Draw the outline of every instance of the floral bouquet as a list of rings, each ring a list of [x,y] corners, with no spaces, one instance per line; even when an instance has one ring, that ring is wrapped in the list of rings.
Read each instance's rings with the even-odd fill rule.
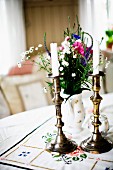
[[[62,42],[60,47],[58,47],[58,53],[59,67],[59,71],[62,76],[60,78],[60,85],[62,90],[63,88],[64,93],[69,95],[69,96],[80,93],[84,90],[90,90],[90,83],[89,74],[91,74],[93,70],[92,61],[92,57],[93,53],[92,49],[93,45],[93,39],[91,35],[83,31],[77,19],[77,26],[74,22],[73,28],[70,27],[70,18],[69,20],[69,29],[68,27],[64,33],[64,41]],[[51,64],[51,54],[48,49],[46,45],[46,34],[44,37],[44,46],[48,55],[46,56],[42,54],[44,53],[39,53],[39,57],[38,60],[34,60],[30,55],[30,53],[37,49],[43,47],[40,45],[35,48],[30,46],[30,50],[25,52],[22,61],[29,60],[38,65],[40,69],[41,71],[41,69],[45,70],[50,74],[52,73]],[[22,63],[18,63],[19,67],[23,64]],[[49,86],[53,84],[48,82]],[[89,43],[90,41],[90,45],[88,45]]]
[[[64,38],[65,38],[60,47],[58,53],[60,66],[59,69],[60,73],[64,75],[60,78],[60,80],[61,88],[64,89],[64,93],[71,95],[80,93],[84,90],[89,90],[89,75],[92,71],[92,56],[93,52],[92,50],[93,44],[93,40],[91,36],[87,33],[83,32],[78,22],[77,27],[76,29],[74,23],[73,29],[69,28],[68,27],[64,33]],[[85,36],[85,35],[89,36],[91,45],[88,48],[87,42],[88,44],[88,40]]]

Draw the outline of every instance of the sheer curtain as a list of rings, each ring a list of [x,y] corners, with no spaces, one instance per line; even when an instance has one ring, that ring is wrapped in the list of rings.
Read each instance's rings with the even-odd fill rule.
[[[89,32],[93,37],[100,41],[101,39],[101,37],[105,37],[105,31],[107,28],[108,17],[107,12],[107,0],[98,0],[100,1],[94,0],[79,0],[79,10],[80,22],[81,26],[85,29],[85,31]],[[104,40],[102,46],[104,49],[105,45],[105,41]]]
[[[0,75],[3,74],[3,75],[7,74],[8,70],[17,63],[20,57],[20,53],[26,49],[26,42],[24,21],[23,10],[23,1],[21,0],[0,0]]]
[[[106,51],[106,38],[105,31],[108,29],[113,29],[113,0],[79,0],[79,17],[81,26],[88,32],[94,36],[92,37],[100,41],[102,36],[103,38],[104,36],[104,40],[100,47],[101,49]],[[112,61],[111,63],[107,69],[106,70],[106,81],[104,78],[105,83],[103,87],[102,83],[101,85],[102,93],[106,92],[112,92],[113,90],[113,85],[111,80],[113,76],[112,77],[112,72],[113,68]],[[110,54],[110,56],[113,54],[107,53],[105,55],[109,56]],[[101,82],[101,83],[103,82],[103,78]],[[105,86],[106,86],[106,90],[104,87]]]

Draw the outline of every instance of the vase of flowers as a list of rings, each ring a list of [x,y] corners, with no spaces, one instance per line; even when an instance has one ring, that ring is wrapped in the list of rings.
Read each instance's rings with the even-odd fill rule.
[[[89,78],[89,74],[92,73],[92,55],[93,39],[91,35],[83,31],[78,21],[78,19],[71,29],[70,24],[70,18],[69,20],[69,26],[64,32],[64,40],[61,44],[61,45],[58,49],[59,70],[59,71],[62,76],[60,76],[60,84],[61,88],[63,91],[63,96],[64,96],[65,93],[66,97],[63,98],[66,98],[65,102],[63,102],[62,112],[64,112],[63,115],[67,115],[67,116],[66,120],[64,117],[64,124],[70,128],[74,132],[80,132],[84,118],[84,108],[82,100],[82,91],[85,90],[90,90],[90,85],[89,87],[90,82]],[[51,54],[48,49],[46,45],[46,36],[44,36],[44,45],[46,50],[48,54],[46,58],[46,56],[41,54],[38,61],[32,59],[29,52],[24,58],[24,60],[30,60],[34,63],[38,64],[40,68],[46,70],[50,75],[52,71],[51,66]],[[54,85],[50,82],[48,82],[49,86],[50,86]]]
[[[65,130],[73,135],[73,136],[77,134],[83,130],[82,128],[82,124],[84,120],[85,116],[85,111],[84,106],[82,100],[82,93],[78,93],[80,94],[77,94],[70,96],[66,102],[64,101],[62,104],[62,110],[63,120],[65,123],[65,127],[64,125]]]

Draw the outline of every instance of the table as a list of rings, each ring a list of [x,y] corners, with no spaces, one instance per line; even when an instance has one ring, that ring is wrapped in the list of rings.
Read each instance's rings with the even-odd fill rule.
[[[51,170],[55,169],[62,170],[60,169],[69,170],[73,169],[80,170],[78,169],[95,170],[113,170],[113,148],[111,151],[101,154],[91,154],[83,151],[78,147],[76,151],[72,153],[68,154],[59,155],[58,153],[50,153],[44,150],[48,141],[50,141],[55,138],[56,133],[56,129],[55,124],[56,120],[55,115],[55,108],[53,104],[49,106],[40,108],[24,112],[4,118],[0,120],[0,169],[3,170],[30,169],[37,170],[47,169]],[[109,93],[111,94],[106,94],[102,95],[103,99],[100,105],[100,113],[104,114],[107,116],[109,123],[109,130],[106,137],[113,142],[113,93]],[[84,130],[76,136],[74,140],[76,141],[79,146],[80,142],[85,139],[91,135],[87,127],[87,122],[85,118],[84,123]],[[84,105],[86,109],[92,108],[92,103],[89,98],[83,99]],[[67,137],[71,138],[71,135],[67,133]],[[91,113],[87,113],[86,118],[89,114]],[[64,131],[65,133],[65,126]]]

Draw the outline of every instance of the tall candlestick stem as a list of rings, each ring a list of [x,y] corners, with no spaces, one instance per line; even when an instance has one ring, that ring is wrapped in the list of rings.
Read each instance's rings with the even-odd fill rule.
[[[97,75],[93,75],[92,77],[93,83],[93,87],[92,87],[94,94],[90,99],[92,100],[94,108],[93,115],[94,115],[94,119],[92,123],[92,124],[94,127],[94,131],[92,133],[91,137],[90,137],[87,139],[83,141],[82,141],[81,145],[82,149],[86,151],[87,152],[93,153],[96,154],[107,152],[111,150],[113,146],[111,142],[109,141],[108,143],[107,139],[104,138],[99,131],[99,127],[101,124],[100,120],[99,119],[99,106],[102,99],[103,98],[99,95],[100,87],[100,76],[99,74]]]
[[[67,153],[69,153],[75,150],[77,147],[76,143],[71,141],[71,140],[66,137],[62,129],[63,125],[64,127],[64,122],[63,124],[62,120],[61,105],[63,100],[60,95],[60,83],[59,76],[55,77],[53,77],[54,85],[55,92],[54,93],[54,99],[56,111],[56,115],[57,121],[56,125],[57,129],[57,135],[55,140],[49,145],[48,145],[46,150],[52,151],[53,152],[57,152],[62,154]]]

